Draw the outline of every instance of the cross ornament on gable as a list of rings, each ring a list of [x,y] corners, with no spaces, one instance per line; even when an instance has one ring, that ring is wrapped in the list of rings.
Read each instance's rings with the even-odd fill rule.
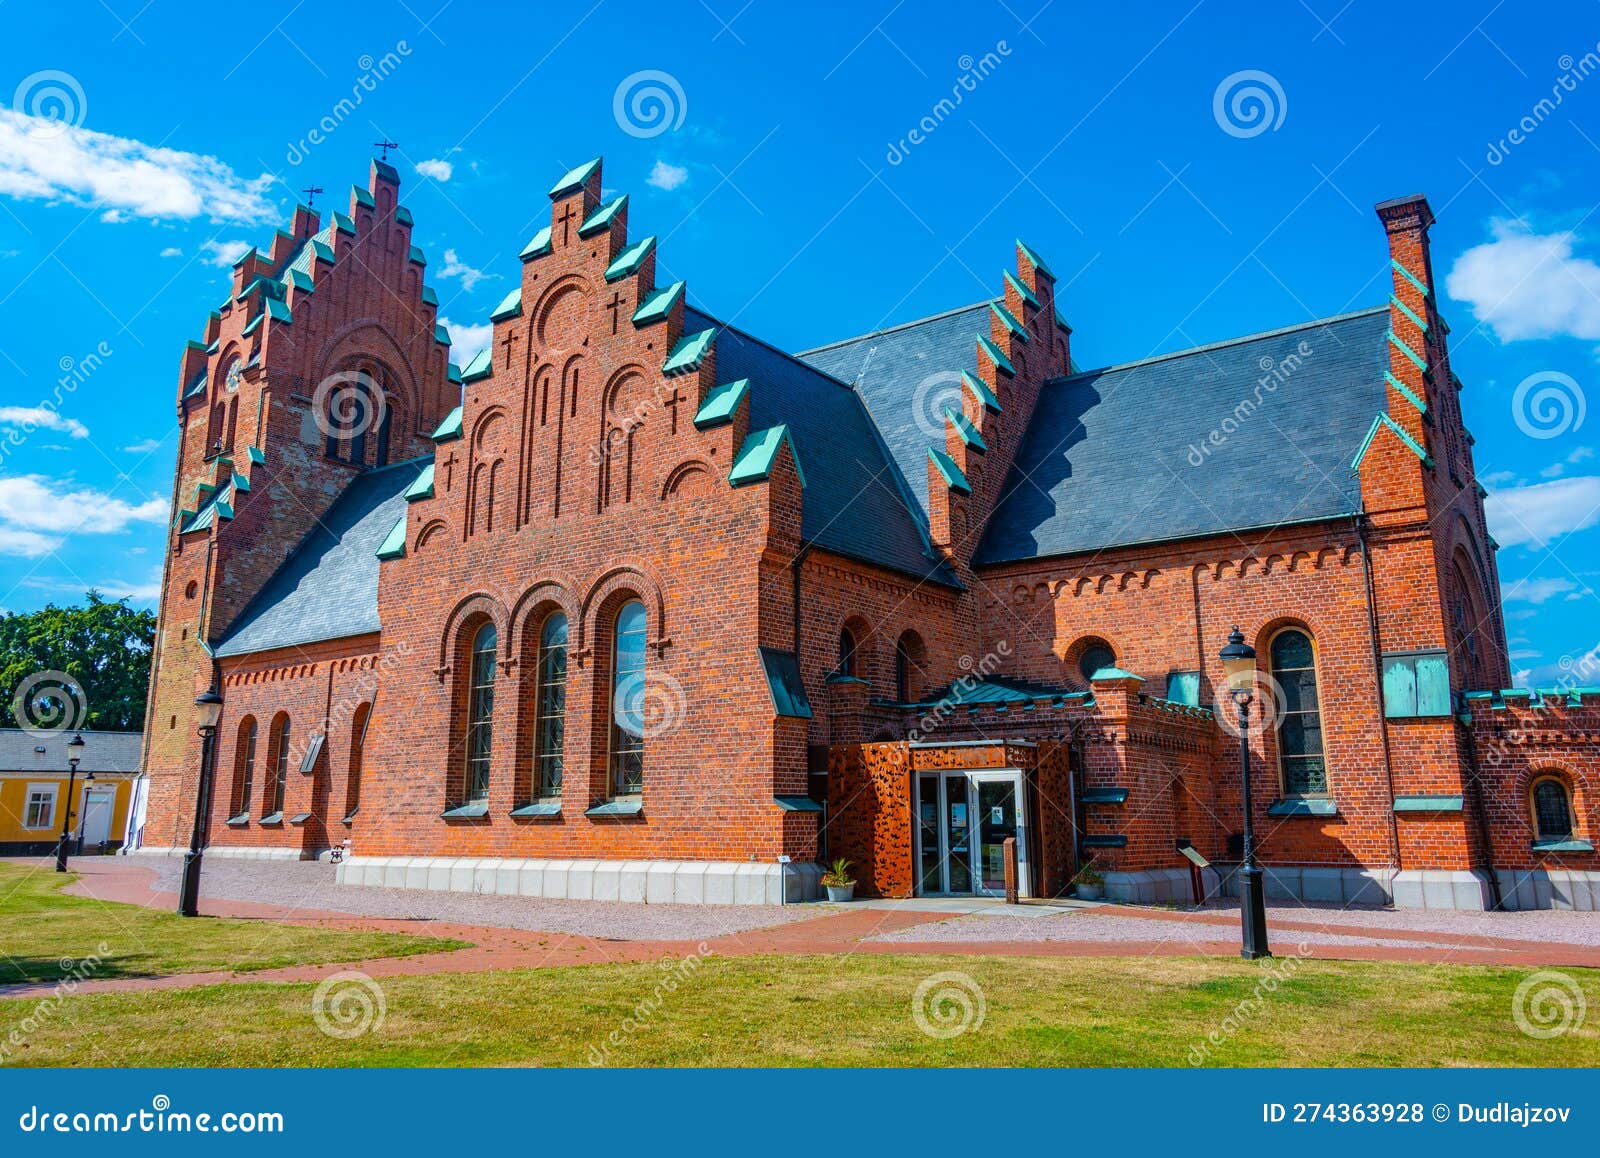
[[[513,343],[517,340],[518,336],[513,329],[508,328],[505,336],[502,340],[505,352],[506,368],[509,369],[511,361],[513,347]]]
[[[612,300],[604,307],[611,311],[611,335],[617,335],[622,307],[626,305],[627,301],[618,291],[614,291]]]
[[[454,449],[452,449],[449,455],[441,464],[445,469],[445,487],[446,491],[451,490],[453,485],[453,470],[458,460],[457,459]]]
[[[689,399],[682,395],[674,383],[671,395],[662,403],[670,409],[671,415],[670,433],[676,434],[678,429],[678,406]]]
[[[561,245],[566,246],[570,240],[571,222],[576,219],[576,215],[571,205],[569,204],[563,207],[563,211],[556,219],[562,226],[562,234]]]

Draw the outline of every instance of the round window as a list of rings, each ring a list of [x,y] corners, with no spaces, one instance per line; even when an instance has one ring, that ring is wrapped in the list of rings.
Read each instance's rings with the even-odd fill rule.
[[[1099,670],[1116,666],[1116,655],[1110,647],[1102,643],[1096,643],[1085,649],[1079,660],[1079,671],[1085,681],[1090,681]]]

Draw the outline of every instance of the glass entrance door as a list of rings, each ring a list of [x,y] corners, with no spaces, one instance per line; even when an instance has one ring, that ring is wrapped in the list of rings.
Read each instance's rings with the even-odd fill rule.
[[[1004,891],[1003,840],[1014,837],[1017,842],[1019,891],[1028,896],[1026,829],[1021,810],[1021,772],[1007,771],[946,771],[918,773],[915,778],[915,848],[919,895],[1002,895]]]

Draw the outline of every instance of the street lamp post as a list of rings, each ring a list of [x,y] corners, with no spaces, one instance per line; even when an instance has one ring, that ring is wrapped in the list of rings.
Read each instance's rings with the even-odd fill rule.
[[[1240,745],[1243,840],[1242,863],[1239,870],[1240,882],[1242,937],[1241,957],[1256,959],[1270,956],[1266,927],[1262,871],[1256,863],[1252,811],[1250,753],[1248,741],[1248,712],[1253,699],[1253,679],[1256,668],[1256,651],[1246,643],[1239,627],[1235,625],[1220,655],[1231,697],[1236,708]]]
[[[55,870],[62,873],[67,872],[68,852],[68,844],[72,818],[76,776],[85,742],[80,733],[75,733],[73,738],[67,744],[69,755],[69,785],[63,812],[63,825],[56,853]]]
[[[190,847],[184,858],[178,910],[180,915],[191,917],[198,915],[198,899],[203,847],[205,840],[211,788],[213,743],[223,704],[222,698],[213,690],[207,690],[196,697],[197,715],[197,729],[202,745],[196,804]]]

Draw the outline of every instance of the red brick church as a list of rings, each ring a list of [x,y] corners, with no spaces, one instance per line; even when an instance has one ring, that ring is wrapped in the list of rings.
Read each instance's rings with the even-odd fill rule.
[[[147,849],[187,846],[207,750],[213,786],[203,827],[210,855],[313,858],[347,846],[342,882],[654,902],[749,903],[814,897],[822,859],[849,857],[865,894],[968,894],[1000,891],[1010,837],[1023,895],[1062,895],[1088,865],[1113,899],[1159,901],[1228,887],[1241,847],[1239,728],[1218,654],[1236,623],[1259,655],[1249,722],[1255,820],[1270,896],[1435,907],[1599,907],[1600,689],[1511,690],[1495,560],[1434,288],[1427,201],[1415,196],[1378,205],[1390,295],[1368,309],[1098,370],[1079,370],[1051,268],[1021,241],[991,299],[794,355],[734,326],[656,275],[656,237],[631,238],[627,197],[604,198],[598,159],[561,177],[483,351],[458,370],[393,168],[381,161],[327,224],[310,208],[234,267],[231,290],[184,353],[176,405],[181,437],[147,732]],[[213,744],[197,735],[195,697],[213,688],[224,702]],[[1214,866],[1192,877],[1185,844]]]

